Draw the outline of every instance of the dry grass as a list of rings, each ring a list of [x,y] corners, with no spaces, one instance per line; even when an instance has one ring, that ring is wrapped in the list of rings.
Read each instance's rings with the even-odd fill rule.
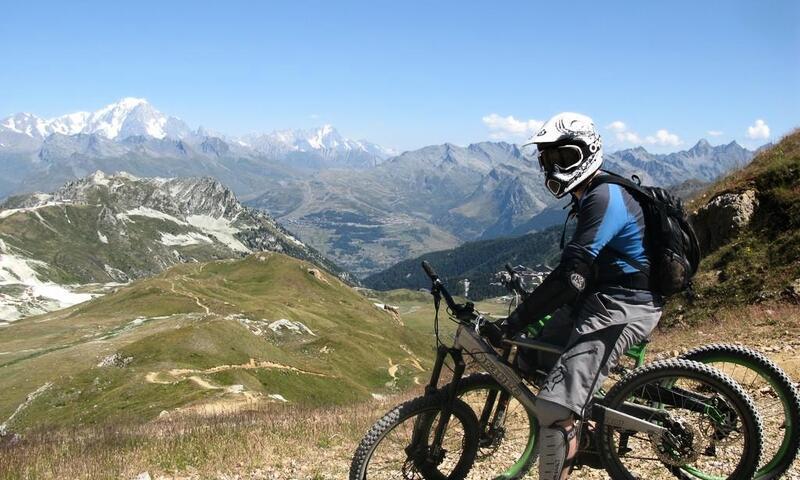
[[[212,416],[177,412],[145,424],[28,432],[18,441],[0,446],[0,479],[117,478],[132,479],[145,470],[154,478],[198,479],[203,478],[247,479],[337,479],[346,478],[352,454],[361,437],[376,419],[402,400],[421,394],[421,386],[380,401],[365,402],[346,407],[306,408],[290,405],[266,404],[245,410]],[[651,348],[651,359],[702,344],[720,341],[739,342],[761,350],[778,362],[796,379],[800,376],[800,306],[776,303],[721,310],[700,325],[681,325],[655,333]],[[576,474],[574,478],[605,478],[600,471],[586,469]],[[800,478],[791,473],[787,478]]]
[[[28,432],[17,440],[8,440],[0,449],[0,479],[131,478],[147,470],[153,477],[188,478],[345,478],[355,444],[373,422],[375,417],[406,397],[419,394],[418,389],[380,402],[368,402],[341,408],[309,409],[292,406],[266,404],[249,411],[210,416],[184,415],[139,425],[110,425],[103,428],[85,428]]]

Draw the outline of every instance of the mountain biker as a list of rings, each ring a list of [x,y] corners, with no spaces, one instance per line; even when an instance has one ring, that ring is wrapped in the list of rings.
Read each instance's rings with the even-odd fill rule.
[[[623,186],[607,183],[592,184],[603,163],[601,138],[589,116],[566,112],[552,117],[531,139],[528,145],[536,145],[547,188],[558,199],[570,193],[577,216],[577,227],[571,240],[564,249],[559,264],[507,319],[492,325],[489,337],[496,343],[521,331],[529,324],[549,314],[553,315],[540,335],[539,340],[560,345],[565,348],[546,377],[536,403],[536,413],[540,426],[539,475],[542,480],[566,479],[578,447],[578,433],[586,405],[608,376],[610,369],[628,348],[648,337],[660,319],[663,302],[661,297],[649,288],[648,274],[649,262],[644,243],[644,218],[642,208]]]

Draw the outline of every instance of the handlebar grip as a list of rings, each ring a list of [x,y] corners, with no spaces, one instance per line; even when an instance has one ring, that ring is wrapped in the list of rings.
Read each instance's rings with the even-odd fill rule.
[[[438,276],[428,261],[423,261],[422,263],[422,267],[426,273],[430,278],[432,281],[436,281],[439,277]]]

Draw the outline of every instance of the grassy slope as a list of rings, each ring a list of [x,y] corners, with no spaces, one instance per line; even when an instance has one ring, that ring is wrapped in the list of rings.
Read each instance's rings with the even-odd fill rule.
[[[280,394],[292,404],[309,405],[338,404],[370,398],[370,393],[398,390],[411,384],[419,372],[412,357],[418,355],[424,364],[430,359],[432,340],[397,323],[388,313],[379,311],[365,298],[327,273],[322,281],[306,272],[311,265],[280,254],[259,253],[242,260],[180,265],[152,279],[144,280],[102,298],[61,311],[19,321],[4,329],[0,341],[0,419],[6,419],[28,394],[48,381],[55,384],[30,404],[12,423],[14,429],[45,425],[70,425],[122,420],[144,421],[158,416],[161,411],[209,401],[231,401],[241,398],[220,388],[204,388],[188,377],[195,376],[215,387],[243,384],[248,396],[265,399],[268,394]],[[286,319],[303,321],[317,336],[284,333],[256,336],[231,315],[239,315],[254,321]],[[314,375],[276,368],[231,368],[216,372],[201,372],[212,367],[247,364],[250,360],[271,362],[318,374]],[[101,358],[115,352],[134,359],[127,367],[96,367]],[[391,361],[400,365],[394,382],[387,371]],[[199,370],[191,374],[170,374],[176,368]],[[148,373],[154,376],[161,384],[146,381]],[[407,353],[400,345],[405,345],[414,355]]]
[[[697,209],[718,194],[753,189],[757,192],[758,205],[751,224],[736,237],[713,252],[707,252],[695,281],[699,299],[689,305],[680,297],[670,303],[670,314],[666,316],[667,322],[682,319],[692,322],[711,316],[720,308],[750,304],[767,300],[782,300],[790,283],[800,277],[800,132],[793,132],[775,146],[760,153],[749,166],[726,177],[709,188],[708,192],[692,201],[690,208]]]

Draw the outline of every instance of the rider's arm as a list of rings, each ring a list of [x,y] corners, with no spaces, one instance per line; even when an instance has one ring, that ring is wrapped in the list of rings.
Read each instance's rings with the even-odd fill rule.
[[[511,331],[519,331],[527,325],[553,312],[564,305],[574,302],[592,280],[592,267],[597,256],[603,248],[624,226],[629,216],[619,189],[616,185],[602,184],[590,190],[579,202],[578,223],[573,237],[564,250],[559,264],[510,316],[507,322]]]

